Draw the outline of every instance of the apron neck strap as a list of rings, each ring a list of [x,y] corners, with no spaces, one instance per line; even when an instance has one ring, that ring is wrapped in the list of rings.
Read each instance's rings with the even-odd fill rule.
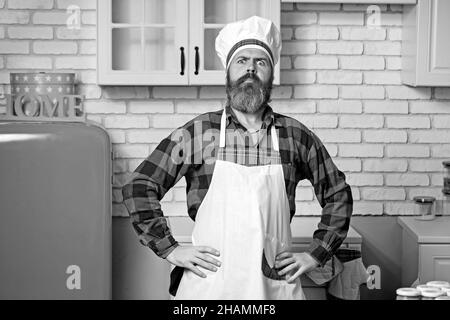
[[[221,119],[220,136],[220,145],[219,143],[220,148],[224,148],[225,147],[226,125],[226,112],[224,108]],[[275,127],[272,123],[271,127],[271,131],[272,145],[274,150],[278,152],[279,150],[279,143],[278,138]]]
[[[278,137],[275,126],[273,123],[271,126],[271,131],[272,143],[274,151],[279,152],[279,142]]]
[[[226,122],[226,112],[224,108],[221,119],[220,136],[220,148],[224,148],[225,146],[225,140]]]

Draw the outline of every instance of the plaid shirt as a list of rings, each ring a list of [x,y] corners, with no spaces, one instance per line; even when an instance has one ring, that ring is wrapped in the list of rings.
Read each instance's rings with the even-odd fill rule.
[[[208,190],[214,169],[214,161],[219,145],[220,120],[223,110],[201,114],[176,130],[161,142],[148,158],[139,165],[122,189],[124,203],[130,213],[132,224],[142,244],[151,248],[159,256],[164,258],[179,245],[172,235],[162,211],[160,201],[169,189],[175,185],[184,176],[186,180],[187,206],[189,216],[194,220],[198,209]],[[318,200],[323,209],[321,219],[308,251],[322,266],[331,258],[346,237],[352,212],[353,202],[350,186],[346,183],[344,174],[336,167],[326,149],[317,136],[297,120],[273,112],[271,107],[267,106],[263,116],[263,123],[259,142],[254,145],[249,141],[247,129],[239,123],[232,109],[227,105],[226,114],[227,149],[230,144],[239,145],[239,149],[258,154],[264,148],[271,149],[270,127],[274,125],[278,133],[280,156],[282,164],[287,195],[289,200],[291,221],[295,213],[295,193],[298,182],[306,178],[311,182]],[[267,163],[263,155],[271,152],[266,150],[261,157],[247,156],[245,152],[238,152],[229,160],[246,165],[261,165]]]

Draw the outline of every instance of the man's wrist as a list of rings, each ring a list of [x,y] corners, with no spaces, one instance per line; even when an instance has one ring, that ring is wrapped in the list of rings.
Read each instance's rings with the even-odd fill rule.
[[[316,246],[318,245],[311,244],[311,245],[307,252],[313,259],[317,262],[318,266],[324,266],[326,262],[331,256],[331,255],[326,249],[321,246]]]
[[[180,243],[176,242],[171,246],[169,247],[159,254],[159,258],[160,257],[164,259],[166,259],[169,254],[177,247],[180,245],[178,244]]]
[[[319,267],[321,265],[317,258],[313,256],[310,252],[305,252],[311,257],[312,261],[316,264],[315,265],[314,267]]]

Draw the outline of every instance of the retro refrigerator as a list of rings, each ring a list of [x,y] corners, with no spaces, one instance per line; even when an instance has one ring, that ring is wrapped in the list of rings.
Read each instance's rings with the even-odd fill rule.
[[[89,122],[34,122],[0,121],[0,299],[111,299],[111,195],[112,163],[111,144],[108,134],[101,127]]]

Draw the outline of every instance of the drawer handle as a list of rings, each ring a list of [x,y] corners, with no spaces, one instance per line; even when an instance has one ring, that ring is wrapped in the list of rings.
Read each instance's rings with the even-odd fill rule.
[[[184,75],[185,63],[184,47],[180,47],[180,56],[181,70],[180,75]]]
[[[194,74],[197,75],[198,75],[199,65],[200,60],[199,53],[199,47],[196,46],[195,49],[195,70]]]

